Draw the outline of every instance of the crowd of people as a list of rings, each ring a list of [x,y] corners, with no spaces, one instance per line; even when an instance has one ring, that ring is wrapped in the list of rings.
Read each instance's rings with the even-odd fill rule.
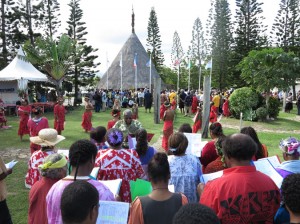
[[[230,116],[228,104],[229,92],[224,96],[218,91],[213,92],[211,99],[211,110],[209,131],[211,139],[203,148],[198,156],[187,152],[189,141],[184,133],[196,133],[201,129],[202,115],[201,97],[196,91],[186,92],[182,89],[178,94],[174,90],[161,92],[160,117],[163,123],[162,149],[151,146],[149,142],[149,134],[140,121],[138,111],[139,107],[145,107],[145,112],[150,112],[147,96],[150,91],[146,89],[134,94],[128,92],[121,94],[116,92],[112,98],[111,92],[97,91],[93,94],[85,96],[84,112],[82,116],[82,128],[89,133],[90,139],[78,139],[70,146],[68,157],[57,153],[56,145],[65,139],[63,135],[65,118],[65,110],[62,97],[58,99],[54,109],[54,128],[49,128],[48,120],[43,115],[42,109],[38,107],[31,111],[28,107],[28,101],[24,100],[18,110],[20,122],[18,133],[22,141],[24,135],[29,134],[31,155],[25,180],[25,186],[30,189],[29,202],[28,223],[96,223],[100,201],[123,201],[131,204],[128,224],[149,223],[209,223],[300,223],[300,206],[296,202],[300,197],[300,193],[297,189],[300,182],[300,140],[293,137],[281,140],[279,144],[284,160],[276,170],[284,179],[280,190],[270,177],[256,170],[252,162],[269,156],[267,146],[260,141],[254,127],[244,127],[237,133],[225,136],[221,122],[216,119],[219,115]],[[6,201],[6,193],[3,180],[13,171],[4,167],[0,157],[0,223],[12,223]],[[138,179],[148,180],[151,184],[153,190],[149,195],[132,198],[130,182]],[[91,127],[92,111],[98,112],[105,110],[110,107],[112,119],[107,121],[107,126]],[[121,179],[122,181],[118,195],[113,195],[109,188],[97,180],[114,180]],[[193,117],[193,125],[185,123],[175,132],[173,123],[176,116]],[[213,173],[219,171],[224,171],[222,176],[205,184],[201,180],[201,175]],[[95,178],[90,175],[94,167],[99,168]],[[101,95],[101,103],[96,101],[95,95]],[[136,145],[131,146],[132,137],[136,139]],[[174,192],[169,190],[169,185],[174,185]],[[110,99],[114,99],[113,104],[109,106]],[[108,101],[103,101],[104,94]],[[175,114],[178,107],[180,114]]]

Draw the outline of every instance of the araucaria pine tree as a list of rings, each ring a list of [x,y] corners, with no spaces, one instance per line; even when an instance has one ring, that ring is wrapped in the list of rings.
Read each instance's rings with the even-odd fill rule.
[[[44,31],[44,32],[46,35],[47,36],[53,37],[53,36],[57,31],[61,24],[61,22],[59,18],[60,14],[60,5],[58,1],[59,0],[42,0],[41,3],[41,17],[43,22],[42,22],[41,26]]]
[[[91,46],[86,44],[85,36],[87,35],[86,27],[85,25],[86,23],[82,21],[83,12],[79,4],[80,0],[71,0],[69,4],[70,8],[70,16],[68,22],[67,20],[68,25],[67,32],[68,34],[82,49],[81,53],[76,55],[76,59],[75,59],[73,68],[70,77],[75,87],[75,95],[76,97],[79,90],[79,86],[85,86],[92,82],[94,78],[97,71],[96,68],[100,63],[96,63],[95,60],[99,56],[93,55],[98,49],[95,49]],[[73,104],[76,104],[75,100]]]
[[[157,16],[154,7],[152,7],[151,10],[149,19],[148,24],[148,28],[147,47],[147,51],[150,55],[151,52],[152,61],[155,66],[156,70],[160,73],[164,62],[164,56],[161,50],[161,38],[157,21]]]

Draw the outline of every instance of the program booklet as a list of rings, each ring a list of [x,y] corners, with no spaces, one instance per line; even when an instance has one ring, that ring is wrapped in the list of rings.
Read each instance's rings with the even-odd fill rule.
[[[122,202],[108,201],[99,201],[99,212],[97,220],[97,224],[127,224],[129,212],[129,203]]]

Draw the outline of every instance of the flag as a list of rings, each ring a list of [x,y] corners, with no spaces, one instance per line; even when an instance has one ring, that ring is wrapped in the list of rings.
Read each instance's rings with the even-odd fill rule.
[[[133,67],[137,67],[137,53],[135,53],[133,65]]]
[[[176,66],[180,64],[180,60],[178,59],[176,59],[174,63],[174,66]]]
[[[151,59],[149,59],[149,60],[146,64],[147,67],[151,67]]]
[[[120,67],[122,67],[122,55],[121,53],[120,62]]]
[[[191,67],[191,63],[190,59],[188,60],[187,69],[190,69]]]
[[[205,69],[211,69],[212,67],[212,59],[206,64]]]

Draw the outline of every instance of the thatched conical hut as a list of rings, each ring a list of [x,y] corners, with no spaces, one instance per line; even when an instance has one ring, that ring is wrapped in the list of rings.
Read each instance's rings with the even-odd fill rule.
[[[149,87],[150,83],[150,67],[145,66],[149,61],[149,56],[135,33],[134,28],[134,13],[132,13],[132,33],[120,51],[117,55],[108,69],[104,74],[99,83],[98,88],[106,89],[108,84],[108,89],[127,89],[142,88]],[[157,72],[152,62],[151,65],[151,85],[153,89],[154,80],[160,77]],[[134,59],[136,56],[136,67],[134,67]],[[137,77],[137,84],[135,87],[135,77]],[[122,84],[121,81],[121,75],[122,77]]]

